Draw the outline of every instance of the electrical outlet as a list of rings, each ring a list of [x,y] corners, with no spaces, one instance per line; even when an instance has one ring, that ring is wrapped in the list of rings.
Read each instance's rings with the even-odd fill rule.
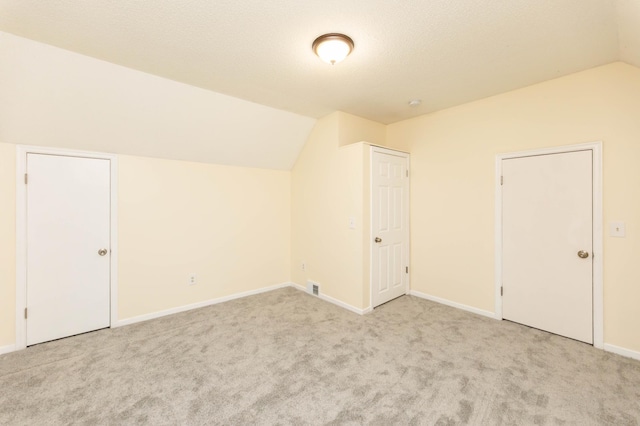
[[[301,262],[301,269],[302,271],[306,271],[306,264],[303,260],[303,262]]]
[[[355,224],[355,217],[349,217],[349,229],[355,229],[356,225]]]
[[[195,273],[191,273],[188,278],[188,285],[193,286],[191,285],[196,285],[197,281],[197,277]]]

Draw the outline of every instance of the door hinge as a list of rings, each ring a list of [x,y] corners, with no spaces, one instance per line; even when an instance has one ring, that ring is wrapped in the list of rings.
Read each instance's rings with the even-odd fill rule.
[[[500,179],[500,184],[503,185],[503,176],[501,176]]]
[[[409,269],[407,265],[405,268],[405,272],[408,273],[409,271]]]
[[[28,317],[28,311],[26,307],[25,306],[24,313],[24,318],[27,319]]]
[[[24,183],[27,184],[28,182],[28,175],[26,172],[24,175]]]
[[[406,177],[409,177],[409,171],[407,168],[406,173]]]
[[[500,293],[502,297],[503,295],[503,288],[501,285],[501,288]]]

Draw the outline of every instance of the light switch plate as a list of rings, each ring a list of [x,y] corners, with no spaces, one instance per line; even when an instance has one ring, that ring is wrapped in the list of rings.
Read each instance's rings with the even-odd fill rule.
[[[610,222],[610,236],[613,237],[626,237],[625,224],[624,222]]]

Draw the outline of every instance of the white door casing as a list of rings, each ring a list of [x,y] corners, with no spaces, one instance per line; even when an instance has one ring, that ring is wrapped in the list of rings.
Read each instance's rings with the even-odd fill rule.
[[[503,186],[502,190],[503,268],[503,318],[588,343],[593,343],[592,258],[592,151],[583,151],[505,159],[502,165]],[[587,258],[579,257],[578,252]]]
[[[34,147],[18,146],[17,212],[16,349],[21,349],[29,345],[107,327],[116,322],[117,275],[116,206],[116,159],[114,155]],[[28,307],[28,319],[25,319],[24,309]],[[107,249],[103,256],[99,254],[99,249]],[[29,179],[25,183],[25,173]]]
[[[371,174],[371,304],[372,308],[407,293],[409,289],[409,179],[408,173],[409,154],[380,148],[372,147]]]
[[[569,145],[500,154],[496,155],[495,162],[495,221],[494,245],[495,249],[495,263],[494,267],[495,275],[495,317],[503,320],[503,298],[501,292],[503,281],[502,273],[503,268],[502,227],[502,197],[503,187],[501,183],[503,160],[515,158],[590,150],[592,154],[592,189],[593,193],[592,248],[591,252],[593,288],[593,346],[600,349],[604,349],[604,311],[603,288],[603,218],[602,195],[602,142],[591,142],[574,145]]]
[[[27,308],[29,312],[27,320],[27,346],[102,328],[109,327],[109,261],[110,169],[109,160],[64,156],[58,156],[29,153],[27,157],[27,173],[29,180],[27,186]]]

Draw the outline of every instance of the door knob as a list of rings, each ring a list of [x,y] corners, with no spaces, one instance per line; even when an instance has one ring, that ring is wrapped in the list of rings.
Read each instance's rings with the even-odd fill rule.
[[[577,252],[578,257],[579,257],[584,259],[589,257],[589,252],[588,252],[581,250]]]
[[[101,256],[105,256],[107,254],[108,250],[105,248],[103,248],[98,250],[98,254]]]
[[[378,237],[376,237],[374,241],[377,243],[383,242],[382,241],[382,239]]]

